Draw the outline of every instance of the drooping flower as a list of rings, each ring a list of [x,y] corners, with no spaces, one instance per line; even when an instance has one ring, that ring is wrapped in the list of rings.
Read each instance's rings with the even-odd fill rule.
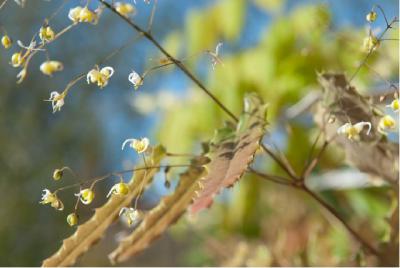
[[[128,17],[130,14],[134,14],[136,11],[134,7],[134,6],[129,3],[116,2],[115,4],[115,8],[117,11],[117,12],[126,17]]]
[[[374,11],[370,11],[366,16],[366,20],[369,22],[374,22],[377,18],[377,13]]]
[[[101,88],[105,87],[108,83],[108,81],[113,74],[114,73],[114,69],[113,68],[108,66],[103,68],[99,70],[99,68],[100,67],[96,66],[97,67],[88,72],[87,77],[87,83],[97,83],[97,85]]]
[[[122,150],[123,150],[126,144],[129,143],[129,146],[135,150],[136,152],[140,154],[146,152],[146,151],[149,147],[149,139],[145,137],[140,140],[136,139],[128,139],[123,142],[122,146]]]
[[[19,67],[23,64],[25,60],[22,54],[22,52],[17,52],[12,55],[10,64],[14,67]]]
[[[10,48],[12,45],[12,40],[8,35],[4,35],[1,39],[2,46],[6,49]]]
[[[398,112],[399,110],[399,99],[394,99],[391,103],[391,104],[385,106],[391,108],[394,112]]]
[[[134,86],[135,90],[137,90],[142,84],[143,86],[143,79],[139,74],[132,70],[133,71],[129,74],[128,79]]]
[[[396,122],[393,117],[389,115],[384,115],[380,120],[378,126],[378,130],[381,134],[386,135],[387,135],[387,132],[385,131],[391,131],[395,129],[396,127]]]
[[[123,182],[122,182],[115,184],[110,190],[108,194],[107,193],[107,198],[112,195],[121,195],[121,196],[125,195],[129,193],[129,188],[127,184]]]
[[[61,109],[64,104],[64,99],[66,95],[64,92],[60,94],[56,91],[54,91],[50,93],[50,98],[47,100],[44,101],[49,101],[52,103],[53,113],[54,113],[61,110]]]
[[[67,222],[71,227],[76,225],[78,222],[78,215],[75,213],[70,213],[67,217]]]
[[[55,193],[51,193],[51,191],[47,189],[44,189],[43,191],[42,198],[40,202],[40,204],[49,204],[54,208],[61,211],[62,210],[64,209],[64,206],[61,200],[59,199],[58,198]]]
[[[365,126],[369,127],[368,128],[367,133],[368,136],[372,127],[370,122],[359,122],[353,125],[351,123],[347,123],[338,128],[337,131],[338,134],[342,134],[346,135],[348,139],[357,141],[360,139],[360,135],[359,135]]]
[[[57,61],[45,61],[40,65],[40,69],[43,74],[50,76],[55,72],[62,71],[63,69],[63,65],[61,62]]]
[[[126,220],[128,225],[130,226],[137,222],[140,218],[140,215],[139,211],[131,207],[130,208],[124,207],[120,210],[119,214],[120,218],[122,215]]]
[[[51,41],[55,38],[55,34],[51,27],[49,26],[42,26],[39,31],[39,37],[42,42],[43,43]]]
[[[93,200],[95,196],[94,192],[91,189],[87,188],[82,190],[78,193],[74,195],[79,197],[81,202],[86,205],[90,204]]]

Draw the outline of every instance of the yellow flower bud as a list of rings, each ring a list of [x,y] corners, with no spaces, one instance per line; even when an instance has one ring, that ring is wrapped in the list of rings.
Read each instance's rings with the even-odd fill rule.
[[[67,223],[71,226],[75,226],[78,222],[78,215],[76,213],[72,213],[68,215],[67,218]]]
[[[17,52],[13,54],[11,58],[11,65],[14,67],[19,67],[24,63],[24,59],[21,52]]]
[[[53,179],[57,181],[61,179],[63,175],[63,170],[61,169],[55,169],[53,173]]]
[[[51,76],[54,72],[61,71],[63,70],[63,65],[61,62],[57,61],[45,61],[40,65],[40,69],[43,74]]]
[[[46,27],[41,27],[39,31],[39,37],[43,43],[53,40],[55,36],[55,34],[51,27],[49,26],[44,26]]]
[[[12,46],[12,42],[11,38],[7,35],[5,35],[1,38],[1,42],[4,48],[7,49],[11,47]]]
[[[374,11],[370,11],[366,16],[366,20],[369,22],[374,22],[377,18],[377,13]]]

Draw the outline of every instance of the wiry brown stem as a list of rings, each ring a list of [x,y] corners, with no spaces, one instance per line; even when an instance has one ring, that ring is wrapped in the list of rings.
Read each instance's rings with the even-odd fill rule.
[[[309,189],[304,185],[304,186],[300,188],[302,190],[315,200],[333,215],[344,225],[351,235],[359,241],[362,246],[366,248],[369,252],[379,257],[379,253],[377,249],[376,249],[371,245],[347,223],[337,211],[331,206],[316,194]]]
[[[100,2],[107,8],[111,11],[117,15],[148,40],[156,47],[171,61],[180,69],[184,72],[187,77],[189,78],[198,86],[225,112],[237,123],[238,119],[224,104],[205,87],[202,82],[197,79],[187,68],[183,63],[169,54],[153,36],[152,34],[144,30],[128,18],[122,15],[110,4],[104,0],[97,0]]]

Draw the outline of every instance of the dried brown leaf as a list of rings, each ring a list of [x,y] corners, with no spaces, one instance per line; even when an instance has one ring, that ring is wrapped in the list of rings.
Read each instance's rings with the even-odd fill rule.
[[[186,172],[180,175],[180,181],[174,193],[169,196],[163,198],[157,206],[147,213],[142,221],[136,229],[127,237],[122,241],[119,245],[109,256],[112,263],[121,262],[138,253],[147,248],[152,241],[158,237],[184,213],[191,202],[195,193],[200,187],[198,181],[204,174],[205,169],[203,167],[195,166],[190,166]]]
[[[208,171],[207,176],[202,181],[203,187],[199,192],[189,210],[193,214],[211,206],[215,195],[219,193],[221,189],[232,186],[243,174],[253,160],[255,154],[259,146],[260,141],[265,133],[266,119],[266,106],[258,96],[254,94],[250,94],[245,97],[244,110],[237,126],[229,126],[218,131],[210,145],[210,151],[207,156],[212,160],[206,167]]]
[[[381,134],[376,130],[382,115],[372,104],[369,99],[358,93],[356,89],[349,84],[343,74],[336,74],[326,73],[319,76],[319,81],[323,88],[324,92],[323,100],[321,103],[315,118],[316,122],[324,129],[329,136],[335,135],[337,129],[342,125],[349,122],[353,124],[363,121],[372,123],[372,128],[370,134],[361,133],[361,139],[359,142],[351,141],[342,135],[334,140],[345,149],[346,157],[349,163],[356,167],[361,171],[380,177],[391,183],[397,183],[399,171],[398,160],[399,151],[398,144],[389,141]],[[327,124],[326,119],[333,116],[337,120],[332,124]]]
[[[126,196],[119,196],[113,195],[103,206],[96,209],[94,215],[86,222],[78,227],[75,233],[64,241],[61,247],[55,254],[43,261],[42,267],[70,266],[74,264],[79,256],[85,253],[91,247],[100,240],[107,229],[118,217],[118,214],[121,208],[129,206],[134,198],[139,195],[141,185],[146,185],[151,182],[153,177],[158,171],[158,169],[154,168],[146,171],[142,170],[136,171],[130,182],[128,183],[130,191]],[[154,166],[158,166],[165,153],[163,146],[158,146],[154,148],[151,159],[151,164]]]

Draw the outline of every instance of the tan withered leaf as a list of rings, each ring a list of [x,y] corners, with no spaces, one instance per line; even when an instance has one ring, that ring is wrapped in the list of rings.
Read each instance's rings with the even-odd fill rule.
[[[112,263],[121,262],[127,260],[129,257],[134,255],[148,247],[151,242],[159,236],[184,213],[191,202],[195,193],[200,187],[198,182],[200,177],[204,175],[205,168],[197,165],[192,165],[187,171],[180,175],[180,181],[174,193],[162,199],[159,204],[145,215],[142,221],[136,229],[127,237],[122,241],[119,245],[109,256]]]
[[[219,193],[221,189],[232,186],[243,174],[251,163],[258,148],[260,141],[265,133],[266,119],[266,106],[258,96],[254,94],[250,94],[245,97],[244,104],[244,110],[237,126],[228,126],[222,129],[218,130],[214,138],[210,144],[210,151],[207,155],[212,161],[206,166],[208,173],[206,177],[201,180],[203,186],[189,209],[192,214],[196,213],[201,210],[209,207],[212,203],[215,195]]]
[[[80,225],[72,236],[64,240],[61,247],[54,255],[43,261],[42,266],[46,267],[65,266],[70,266],[74,264],[79,256],[83,254],[94,244],[101,239],[106,230],[117,217],[121,208],[129,206],[134,198],[139,194],[140,186],[145,185],[151,182],[154,175],[158,172],[159,168],[154,168],[146,171],[142,170],[136,171],[130,182],[128,183],[130,191],[126,196],[117,196],[113,195],[103,206],[96,209],[94,215],[86,222]],[[165,154],[165,150],[162,146],[158,146],[153,149],[151,160],[151,166],[158,166]]]
[[[398,164],[399,148],[398,143],[391,142],[376,130],[382,116],[381,112],[374,107],[369,99],[358,93],[356,89],[349,84],[343,74],[338,74],[326,73],[319,75],[319,81],[322,86],[324,92],[323,99],[318,108],[315,118],[316,122],[322,127],[329,136],[335,135],[338,128],[342,125],[349,122],[353,124],[363,121],[372,123],[372,128],[368,136],[365,131],[361,133],[361,140],[358,142],[350,141],[345,136],[340,136],[334,140],[345,149],[347,161],[361,171],[380,177],[391,183],[397,184],[398,180],[399,168]],[[323,123],[328,116],[334,116],[335,122],[331,124]]]

